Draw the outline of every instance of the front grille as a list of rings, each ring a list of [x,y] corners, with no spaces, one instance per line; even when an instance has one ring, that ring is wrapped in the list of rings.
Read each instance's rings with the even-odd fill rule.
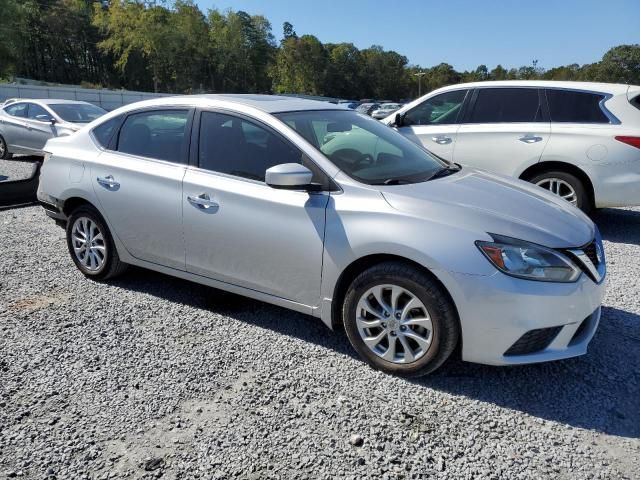
[[[527,332],[518,339],[504,354],[506,356],[525,355],[541,351],[548,347],[549,345],[555,338],[562,328],[561,325],[557,327],[552,327],[532,330]]]

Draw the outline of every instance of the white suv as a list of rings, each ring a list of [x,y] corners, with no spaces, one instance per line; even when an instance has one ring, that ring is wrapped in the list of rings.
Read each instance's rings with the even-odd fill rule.
[[[383,121],[414,141],[447,160],[530,181],[559,195],[585,211],[596,208],[640,205],[640,86],[598,83],[543,81],[498,81],[452,85],[432,92],[408,104]]]

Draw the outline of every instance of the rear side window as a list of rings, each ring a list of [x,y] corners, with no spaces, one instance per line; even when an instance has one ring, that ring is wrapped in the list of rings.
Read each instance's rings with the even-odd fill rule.
[[[640,110],[640,95],[639,95],[631,99],[631,104],[636,107],[636,108]]]
[[[601,94],[574,91],[547,89],[546,93],[549,106],[550,117],[552,122],[565,123],[610,123],[609,119],[602,110],[600,103],[605,97]]]
[[[266,170],[273,166],[286,163],[302,163],[302,154],[298,149],[275,134],[261,126],[243,119],[225,114],[213,112],[203,112],[201,116],[199,147],[199,166],[204,169],[259,181],[264,181]]]
[[[17,117],[26,118],[28,110],[28,103],[16,103],[4,109],[9,115]]]
[[[122,116],[117,116],[94,128],[92,131],[94,138],[99,145],[104,148],[107,148],[115,130],[122,120]]]
[[[120,152],[178,163],[185,163],[185,134],[189,110],[158,110],[133,114],[128,116],[121,128],[119,133],[117,149]]]
[[[484,88],[478,90],[474,107],[468,123],[504,123],[537,122],[542,121],[542,110],[538,90],[534,88]]]

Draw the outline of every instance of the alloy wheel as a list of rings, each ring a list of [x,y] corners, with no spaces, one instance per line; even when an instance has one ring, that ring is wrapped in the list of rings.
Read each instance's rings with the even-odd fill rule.
[[[4,139],[0,138],[0,158],[3,158],[6,152],[6,145]]]
[[[578,197],[574,188],[566,181],[558,178],[545,178],[538,181],[536,185],[547,190],[556,195],[577,206]]]
[[[72,230],[71,237],[74,254],[83,267],[92,272],[97,272],[103,268],[106,258],[106,244],[103,233],[95,222],[89,218],[83,216],[76,219],[73,225]]]
[[[358,331],[365,345],[375,354],[385,360],[393,363],[404,364],[413,363],[425,354],[431,345],[433,336],[433,326],[428,310],[420,299],[410,291],[397,285],[387,284],[375,286],[366,291],[360,298],[357,305],[356,320]]]

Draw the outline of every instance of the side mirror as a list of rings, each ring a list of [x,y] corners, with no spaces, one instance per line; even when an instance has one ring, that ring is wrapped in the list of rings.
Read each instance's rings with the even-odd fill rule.
[[[53,124],[56,121],[49,115],[45,114],[35,115],[35,119],[42,122],[49,122]]]
[[[394,123],[395,127],[397,127],[398,128],[403,126],[404,124],[404,114],[398,113],[396,113]]]
[[[50,120],[50,123],[52,126],[56,124],[57,122],[55,118],[51,117],[50,116],[49,122]]]
[[[274,188],[281,189],[298,190],[305,189],[311,185],[313,175],[311,171],[303,165],[295,163],[288,163],[274,166],[266,170],[265,179],[266,184]]]

